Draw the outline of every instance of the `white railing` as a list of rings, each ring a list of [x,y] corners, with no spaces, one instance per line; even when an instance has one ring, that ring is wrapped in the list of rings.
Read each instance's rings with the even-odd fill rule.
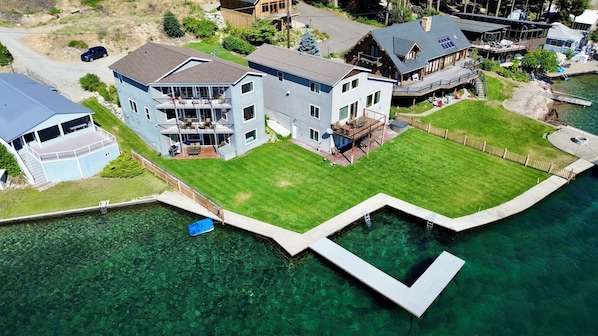
[[[98,141],[85,146],[80,147],[73,150],[53,152],[51,153],[38,153],[33,149],[27,145],[27,151],[36,159],[41,162],[44,161],[71,159],[77,158],[79,157],[109,146],[117,142],[115,136],[104,130],[96,126],[96,131],[109,139]]]

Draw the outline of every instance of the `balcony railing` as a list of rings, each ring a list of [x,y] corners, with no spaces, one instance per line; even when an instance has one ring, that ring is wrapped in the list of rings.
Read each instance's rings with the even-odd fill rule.
[[[73,149],[74,150],[59,151],[47,153],[40,153],[34,149],[29,146],[26,146],[28,152],[35,158],[40,162],[47,161],[70,159],[75,159],[104,148],[112,146],[116,143],[116,138],[111,134],[100,128],[96,127],[96,131],[106,138],[102,140],[95,142]]]
[[[469,72],[469,73],[446,79],[437,80],[432,82],[426,83],[426,81],[417,82],[411,85],[403,86],[394,86],[393,91],[393,96],[406,96],[423,95],[429,93],[438,89],[450,89],[456,86],[470,81],[478,77],[478,72]]]
[[[189,118],[187,119],[181,120],[177,123],[159,124],[161,134],[178,134],[179,132],[182,134],[230,134],[234,133],[234,124],[232,123],[211,122],[207,123],[198,119]]]
[[[213,107],[222,108],[230,108],[232,107],[230,98],[221,97],[219,98],[178,98],[174,99],[168,98],[159,98],[153,99],[158,102],[156,108],[160,109],[173,108],[191,109],[202,108],[209,108]]]
[[[366,63],[367,65],[374,66],[378,67],[382,65],[381,61],[381,57],[377,57],[366,54],[363,52],[359,52],[358,55],[358,62],[361,63]]]

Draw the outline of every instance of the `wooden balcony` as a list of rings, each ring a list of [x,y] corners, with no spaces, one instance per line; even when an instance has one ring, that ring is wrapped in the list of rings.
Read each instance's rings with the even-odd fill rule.
[[[363,52],[359,52],[358,55],[357,60],[358,64],[363,65],[365,65],[369,67],[378,67],[382,65],[381,58],[382,57],[376,57],[366,54]]]

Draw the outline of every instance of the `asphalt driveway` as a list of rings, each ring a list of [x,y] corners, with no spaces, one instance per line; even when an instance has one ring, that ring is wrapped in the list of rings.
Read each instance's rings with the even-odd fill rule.
[[[318,44],[320,48],[322,56],[327,56],[331,53],[336,54],[349,49],[362,37],[371,30],[377,29],[377,27],[367,25],[353,21],[327,10],[314,7],[303,2],[298,2],[297,9],[300,14],[296,20],[304,25],[310,25],[310,27],[319,31],[327,33],[330,39]]]

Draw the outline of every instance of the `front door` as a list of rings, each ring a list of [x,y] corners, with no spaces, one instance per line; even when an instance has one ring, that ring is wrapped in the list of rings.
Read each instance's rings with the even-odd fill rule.
[[[355,119],[357,117],[358,107],[358,102],[356,101],[350,105],[350,120]]]
[[[297,131],[298,125],[295,123],[293,123],[292,126],[292,138],[295,139],[296,139],[297,135]]]

